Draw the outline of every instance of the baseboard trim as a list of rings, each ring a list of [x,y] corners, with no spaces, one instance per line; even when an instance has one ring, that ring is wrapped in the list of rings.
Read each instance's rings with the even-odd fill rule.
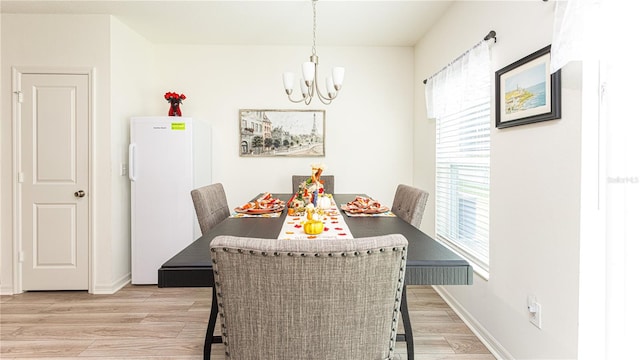
[[[109,285],[95,285],[92,291],[93,294],[108,295],[115,293],[127,285],[131,282],[131,273],[127,273],[119,279]]]
[[[13,289],[13,285],[12,284],[10,285],[0,285],[0,295],[14,295]]]
[[[466,310],[443,286],[435,286],[434,284],[433,288],[462,320],[478,338],[497,359],[511,360],[515,359],[476,319],[468,312]]]

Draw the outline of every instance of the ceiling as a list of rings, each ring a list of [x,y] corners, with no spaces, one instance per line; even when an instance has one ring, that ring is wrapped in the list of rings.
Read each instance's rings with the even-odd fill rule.
[[[0,0],[1,13],[54,14],[111,14],[153,43],[248,45],[312,45],[312,0],[260,1],[230,0],[198,0],[194,1],[154,0],[105,1],[95,0],[47,0],[43,1],[23,0]],[[406,1],[320,0],[316,3],[317,13],[317,46],[413,46],[421,38],[454,1],[412,0]]]

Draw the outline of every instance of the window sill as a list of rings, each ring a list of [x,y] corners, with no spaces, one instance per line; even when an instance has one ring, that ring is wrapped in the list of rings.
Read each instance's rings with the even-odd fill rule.
[[[486,281],[489,281],[490,275],[489,271],[486,269],[489,265],[481,265],[468,256],[463,253],[452,246],[446,241],[436,238],[438,242],[465,260],[473,267],[474,274]]]

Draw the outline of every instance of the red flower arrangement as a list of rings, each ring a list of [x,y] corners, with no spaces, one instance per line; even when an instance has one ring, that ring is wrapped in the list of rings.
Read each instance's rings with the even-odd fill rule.
[[[164,96],[165,100],[166,100],[171,104],[168,115],[171,116],[182,116],[180,105],[183,102],[181,101],[187,98],[184,94],[180,94],[173,92],[167,92]]]

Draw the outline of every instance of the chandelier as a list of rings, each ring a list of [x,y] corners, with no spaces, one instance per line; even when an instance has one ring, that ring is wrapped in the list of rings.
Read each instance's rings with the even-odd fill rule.
[[[313,38],[312,53],[309,61],[302,64],[302,69],[303,77],[300,81],[300,86],[303,97],[297,100],[292,97],[295,75],[291,72],[287,72],[283,73],[283,82],[286,93],[290,101],[297,103],[303,102],[308,106],[310,103],[315,94],[323,104],[328,105],[337,97],[338,93],[342,86],[345,71],[343,67],[334,67],[332,70],[332,76],[326,78],[326,85],[327,91],[326,95],[321,93],[318,83],[318,57],[316,54],[316,2],[319,0],[311,0],[313,9]]]

